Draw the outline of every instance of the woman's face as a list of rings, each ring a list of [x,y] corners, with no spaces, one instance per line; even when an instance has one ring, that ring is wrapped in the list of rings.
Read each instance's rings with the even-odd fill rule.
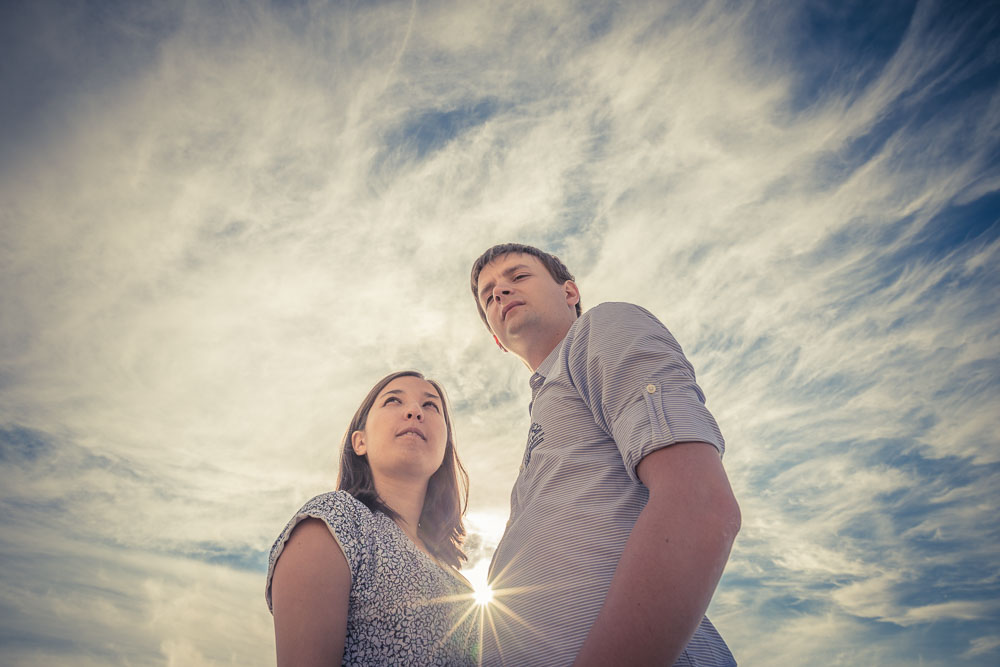
[[[379,393],[368,415],[364,429],[352,433],[352,447],[358,455],[367,455],[374,477],[417,478],[427,480],[442,465],[447,439],[447,429],[442,398],[429,382],[413,376],[405,376],[394,379]]]

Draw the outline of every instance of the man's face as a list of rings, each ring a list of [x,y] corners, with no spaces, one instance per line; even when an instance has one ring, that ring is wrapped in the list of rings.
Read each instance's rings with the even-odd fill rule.
[[[579,300],[579,294],[572,280],[562,284],[556,282],[541,261],[532,255],[511,253],[497,258],[484,267],[478,279],[478,297],[490,328],[504,347],[523,357],[525,347],[553,339],[557,343],[565,334],[576,318],[575,305]]]

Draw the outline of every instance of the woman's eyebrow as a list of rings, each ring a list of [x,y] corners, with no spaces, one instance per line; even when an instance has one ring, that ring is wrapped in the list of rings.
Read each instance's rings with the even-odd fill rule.
[[[406,393],[400,389],[394,389],[383,392],[382,396],[390,394],[401,394]],[[434,393],[425,391],[424,394],[427,397],[433,398],[438,400],[442,400],[439,395]]]

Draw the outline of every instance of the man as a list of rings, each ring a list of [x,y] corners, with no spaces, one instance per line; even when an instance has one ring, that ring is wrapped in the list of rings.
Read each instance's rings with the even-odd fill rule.
[[[740,526],[739,510],[720,459],[725,443],[679,344],[655,317],[634,304],[601,303],[582,315],[580,292],[561,260],[530,246],[506,243],[487,250],[472,267],[471,285],[481,317],[501,347],[521,359],[532,372],[531,426],[520,472],[512,492],[510,520],[489,569],[494,595],[483,630],[483,663],[489,665],[735,665],[729,649],[704,615]]]

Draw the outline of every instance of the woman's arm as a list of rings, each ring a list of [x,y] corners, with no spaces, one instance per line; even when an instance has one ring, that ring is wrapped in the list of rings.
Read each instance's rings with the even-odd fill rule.
[[[304,667],[340,665],[343,659],[351,578],[350,569],[343,552],[324,523],[318,519],[306,519],[295,527],[274,567],[271,590],[278,667],[300,666]]]

